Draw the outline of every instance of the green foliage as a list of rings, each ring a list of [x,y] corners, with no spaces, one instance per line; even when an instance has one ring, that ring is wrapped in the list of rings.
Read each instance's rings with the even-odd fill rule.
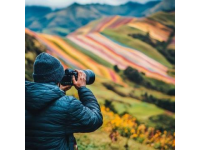
[[[113,104],[112,105],[112,101],[108,100],[105,100],[104,106],[110,109],[112,112],[117,113],[117,112]]]
[[[31,81],[33,80],[32,76],[33,70],[33,64],[36,57],[36,56],[40,54],[40,53],[45,51],[45,47],[38,42],[34,37],[27,34],[25,34],[25,79]]]
[[[160,12],[155,13],[150,16],[146,17],[149,19],[157,21],[164,25],[165,25],[173,29],[175,26],[175,13],[171,12],[173,13],[165,12],[160,11]]]
[[[160,115],[151,116],[149,119],[149,120],[148,124],[152,127],[153,127],[158,130],[162,131],[162,132],[166,130],[167,131],[173,133],[175,132],[175,119],[172,117],[168,115],[164,114],[160,114]]]
[[[157,106],[170,111],[173,112],[175,112],[175,101],[171,101],[170,99],[160,99],[153,97],[155,96],[149,95],[147,94],[149,93],[145,93],[143,96],[143,97],[142,101],[155,104],[156,106],[157,104]]]
[[[149,44],[154,47],[155,46],[155,42],[150,38],[149,32],[147,32],[146,35],[140,34],[131,34],[133,33],[130,34],[129,32],[128,36],[130,36],[134,38],[138,39],[144,42]]]
[[[115,72],[119,72],[120,70],[117,65],[114,65],[114,68]]]
[[[175,96],[175,89],[172,89],[168,91],[168,95],[172,95]]]
[[[143,85],[147,88],[155,90],[162,92],[166,94],[168,94],[168,90],[169,92],[170,90],[175,88],[175,85],[166,83],[160,80],[155,79],[146,77],[144,77],[144,82],[141,84]]]
[[[140,72],[136,69],[129,66],[124,70],[123,74],[126,76],[123,76],[122,74],[122,78],[127,78],[128,80],[129,81],[124,80],[124,81],[129,82],[134,82],[139,85],[141,85],[149,89],[156,90],[162,92],[166,94],[168,94],[168,90],[169,91],[175,88],[176,87],[172,84],[169,84],[164,82],[160,80],[155,79],[147,77],[146,77],[144,73]]]
[[[127,77],[128,79],[136,83],[142,83],[143,79],[142,75],[140,74],[142,73],[137,72],[139,71],[133,68],[128,66],[124,71],[124,73]]]
[[[79,150],[125,150],[124,146],[127,142],[127,138],[119,135],[118,137],[118,141],[116,142],[111,142],[111,139],[109,138],[109,134],[104,131],[100,130],[98,130],[89,134],[87,133],[75,133],[75,136],[77,140]],[[154,149],[150,147],[137,142],[134,140],[130,139],[128,142],[129,148],[129,150],[154,150]]]

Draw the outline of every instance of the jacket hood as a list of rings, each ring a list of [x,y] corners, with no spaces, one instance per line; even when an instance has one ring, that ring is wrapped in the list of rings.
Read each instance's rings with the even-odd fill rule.
[[[60,90],[60,88],[54,83],[39,83],[27,81],[25,81],[25,109],[30,112],[39,112],[43,109],[48,106],[54,101],[65,95],[64,91]]]

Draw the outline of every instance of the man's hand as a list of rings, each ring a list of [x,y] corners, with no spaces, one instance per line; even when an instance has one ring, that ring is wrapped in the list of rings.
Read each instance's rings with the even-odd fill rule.
[[[74,70],[78,73],[78,77],[77,82],[74,75],[72,79],[74,85],[77,90],[81,87],[84,86],[86,86],[86,75],[83,71],[79,70]]]
[[[64,86],[60,84],[60,86],[59,86],[61,90],[63,90],[65,92],[70,89],[71,89],[71,87],[73,86],[69,85]]]

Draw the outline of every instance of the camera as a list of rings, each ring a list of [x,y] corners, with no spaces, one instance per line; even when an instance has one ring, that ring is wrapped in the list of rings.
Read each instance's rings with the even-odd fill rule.
[[[72,77],[75,76],[76,81],[78,78],[78,73],[72,69],[66,69],[65,72],[65,74],[60,83],[60,84],[64,86],[69,85],[73,85]],[[95,75],[93,71],[88,69],[86,70],[82,70],[86,75],[86,84],[89,85],[94,83],[95,79]]]

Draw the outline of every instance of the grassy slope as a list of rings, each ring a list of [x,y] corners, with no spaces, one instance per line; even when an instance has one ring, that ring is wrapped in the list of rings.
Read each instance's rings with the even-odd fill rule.
[[[115,89],[117,93],[118,91],[124,95],[128,95],[126,96],[130,97],[130,94],[136,98],[141,100],[142,99],[142,95],[144,95],[146,93],[150,94],[156,98],[161,99],[169,99],[173,101],[175,101],[175,96],[173,96],[167,95],[161,92],[155,90],[149,89],[148,89],[145,87],[132,82],[129,87],[123,88],[125,87],[115,86],[113,84],[113,86]],[[153,81],[153,84],[160,84],[160,87],[166,88],[166,86],[170,89],[176,88],[173,86],[175,85],[170,85],[160,81],[155,80],[155,83],[154,80],[155,79],[150,80],[152,83]],[[130,82],[130,80],[126,80],[126,84],[128,82]]]
[[[136,117],[139,121],[143,121],[146,122],[150,116],[166,113],[164,112],[166,111],[158,107],[153,104],[142,102],[134,98],[129,97],[125,97],[121,96],[114,92],[105,88],[101,83],[102,81],[100,81],[98,80],[103,80],[103,83],[104,82],[108,80],[101,79],[97,79],[97,82],[96,82],[92,85],[87,86],[92,90],[94,94],[97,98],[100,104],[103,105],[105,100],[109,100],[113,101],[113,104],[116,109],[118,112],[120,114],[124,112],[127,112]],[[77,91],[73,88],[71,90],[66,93],[69,95],[77,95]]]
[[[55,28],[53,28],[43,29],[42,32],[43,33],[54,35],[58,35],[56,34],[63,36],[65,36],[71,32],[67,29],[59,27]]]
[[[157,61],[161,63],[169,68],[172,68],[172,65],[167,61],[165,57],[161,54],[154,48],[148,44],[140,40],[136,39],[133,38],[127,35],[129,33],[137,33],[141,32],[137,30],[136,29],[125,26],[122,26],[122,27],[115,29],[106,29],[101,33],[120,43],[123,43],[124,45],[138,50]],[[142,34],[144,34],[143,32]]]
[[[125,150],[124,146],[126,143],[127,139],[123,137],[119,136],[117,142],[111,143],[111,141],[109,137],[109,134],[99,129],[99,130],[96,131],[91,133],[79,133],[75,134],[75,138],[76,137],[79,150]],[[133,140],[129,140],[128,144],[130,150],[154,150],[154,149],[147,146],[141,144]]]
[[[171,84],[168,84],[162,81],[151,78],[145,77],[145,80],[149,82],[154,86],[160,85],[159,86],[160,89],[161,87],[164,91],[168,91],[175,88],[175,85]]]
[[[158,12],[152,15],[147,17],[148,18],[152,20],[154,20],[161,23],[161,24],[174,27],[175,25],[175,13],[173,12],[170,13],[166,12]]]

